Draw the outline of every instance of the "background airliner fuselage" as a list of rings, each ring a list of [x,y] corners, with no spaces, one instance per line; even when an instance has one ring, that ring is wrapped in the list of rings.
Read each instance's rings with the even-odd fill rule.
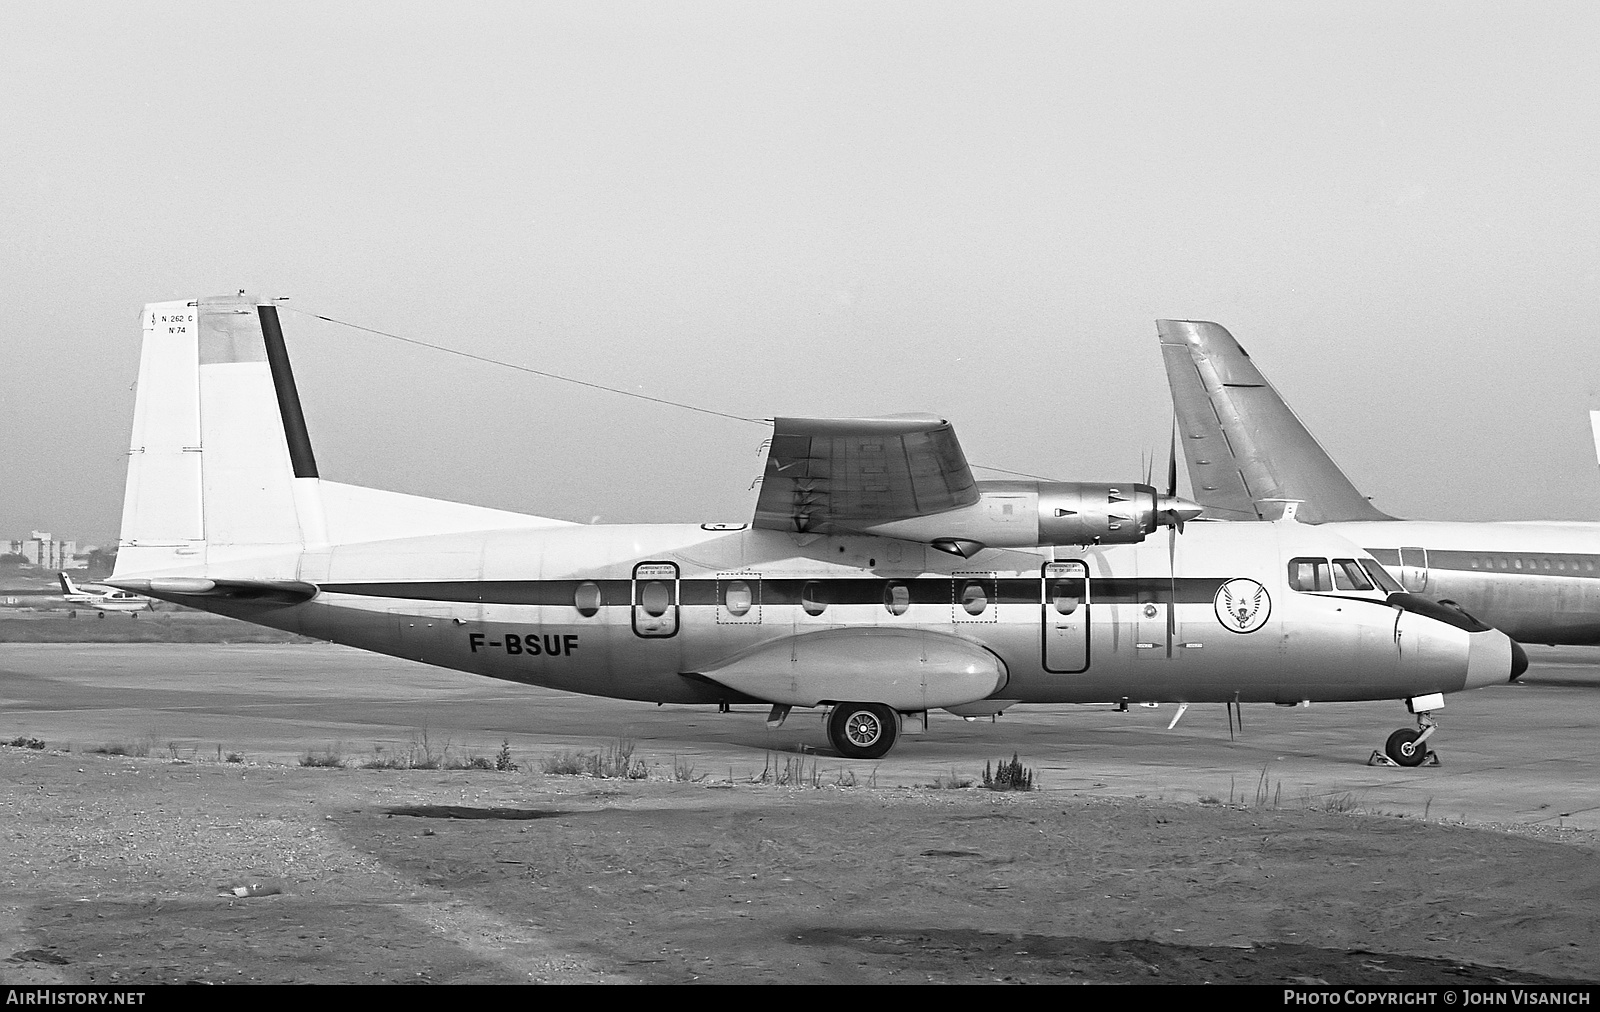
[[[1473,615],[1525,643],[1600,645],[1600,524],[1573,522],[1462,522],[1393,520],[1330,523],[1320,525],[1364,547],[1411,591],[1457,603]]]

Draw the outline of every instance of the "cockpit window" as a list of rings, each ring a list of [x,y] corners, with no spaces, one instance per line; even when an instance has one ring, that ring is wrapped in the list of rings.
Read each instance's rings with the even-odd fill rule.
[[[1373,584],[1358,564],[1352,559],[1334,559],[1332,564],[1335,587],[1339,590],[1348,591],[1369,591],[1373,589]]]
[[[1371,559],[1335,559],[1330,562],[1327,558],[1294,558],[1289,562],[1288,583],[1293,590],[1305,592],[1373,592],[1375,584],[1386,593],[1400,592],[1402,588]]]
[[[1289,583],[1291,588],[1298,591],[1311,592],[1331,591],[1333,587],[1328,560],[1320,558],[1295,558],[1289,562]]]
[[[1404,593],[1404,588],[1373,559],[1362,559],[1361,564],[1376,585],[1386,593]]]

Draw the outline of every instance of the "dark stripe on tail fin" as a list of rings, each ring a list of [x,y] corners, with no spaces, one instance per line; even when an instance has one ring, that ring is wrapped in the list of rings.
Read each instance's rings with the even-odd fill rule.
[[[259,305],[258,308],[267,355],[275,388],[295,478],[318,478],[319,476],[276,309],[274,305]]]

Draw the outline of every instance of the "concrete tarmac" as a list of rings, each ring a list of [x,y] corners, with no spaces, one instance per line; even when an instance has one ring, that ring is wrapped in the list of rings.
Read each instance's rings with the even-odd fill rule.
[[[0,648],[0,741],[32,736],[77,751],[117,744],[147,748],[151,756],[212,759],[235,751],[255,762],[295,763],[309,751],[333,750],[358,761],[383,750],[431,749],[493,757],[505,740],[526,770],[561,751],[597,751],[626,740],[656,776],[687,766],[712,779],[749,779],[804,752],[825,784],[845,780],[891,788],[981,776],[985,763],[1018,756],[1044,790],[1174,800],[1330,806],[1476,824],[1532,824],[1551,828],[1600,829],[1600,649],[1530,648],[1531,667],[1519,684],[1449,695],[1433,740],[1442,765],[1409,770],[1366,764],[1391,731],[1414,724],[1399,702],[1316,704],[1304,709],[1248,705],[1232,740],[1224,706],[1197,703],[1169,730],[1175,705],[1116,712],[1109,705],[1018,705],[997,720],[966,721],[938,710],[926,735],[906,736],[883,761],[844,760],[830,751],[818,712],[797,711],[776,731],[764,727],[765,709],[668,706],[593,698],[506,683],[326,644],[2,644]]]

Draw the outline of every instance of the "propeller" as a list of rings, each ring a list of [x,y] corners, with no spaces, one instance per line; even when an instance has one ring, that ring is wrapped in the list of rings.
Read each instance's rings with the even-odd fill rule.
[[[1175,558],[1176,540],[1184,522],[1199,513],[1198,508],[1190,514],[1176,505],[1181,501],[1177,497],[1176,427],[1177,421],[1174,414],[1170,443],[1166,493],[1167,513],[1169,520],[1169,594],[1166,604],[1166,655],[1171,659],[1175,634],[1175,607],[1176,589]]]
[[[1166,489],[1165,494],[1158,499],[1156,505],[1156,522],[1171,527],[1175,533],[1181,533],[1186,522],[1197,517],[1204,511],[1204,507],[1192,501],[1177,496],[1176,425],[1175,416],[1170,440]]]

